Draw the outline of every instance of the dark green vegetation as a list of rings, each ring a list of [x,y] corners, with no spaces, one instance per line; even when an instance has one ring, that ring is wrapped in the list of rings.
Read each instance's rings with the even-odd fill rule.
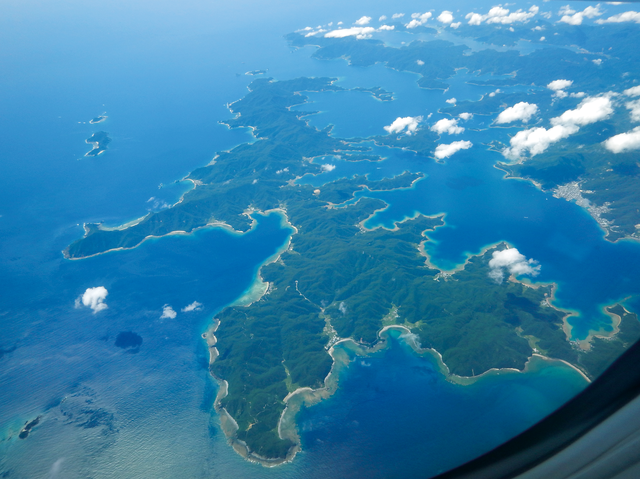
[[[401,48],[389,47],[379,40],[358,40],[352,37],[338,39],[328,38],[305,37],[297,33],[290,33],[286,38],[292,46],[316,45],[320,47],[313,56],[319,59],[328,59],[346,58],[353,66],[366,66],[381,62],[396,70],[413,72],[422,75],[417,84],[424,88],[447,89],[446,79],[454,75],[457,68],[467,68],[473,72],[497,75],[515,75],[507,83],[544,86],[552,81],[561,78],[573,78],[577,88],[602,89],[609,88],[625,70],[619,65],[620,70],[603,75],[601,69],[583,55],[564,48],[552,47],[535,51],[527,55],[521,55],[516,51],[499,52],[490,49],[469,53],[468,47],[440,40],[432,41],[415,41]],[[574,78],[578,68],[580,72],[580,78]],[[492,81],[491,84],[499,85],[501,81]],[[615,81],[608,81],[617,74]],[[425,62],[421,66],[418,61]]]
[[[85,156],[97,156],[102,153],[106,150],[108,145],[111,141],[111,139],[105,131],[101,131],[93,134],[90,138],[86,139],[86,143],[93,144],[93,149],[86,153]]]
[[[27,422],[23,428],[21,430],[18,436],[21,439],[26,439],[33,428],[39,424],[41,417],[39,416],[33,420]]]
[[[270,293],[248,307],[230,307],[219,313],[220,324],[216,332],[219,355],[211,367],[213,375],[228,382],[228,394],[220,403],[238,423],[237,437],[256,455],[269,458],[284,458],[293,444],[279,437],[278,426],[286,395],[299,387],[320,387],[333,364],[326,347],[335,336],[351,337],[367,345],[376,344],[381,327],[392,322],[406,326],[419,336],[423,346],[439,350],[453,373],[464,375],[479,374],[493,367],[523,367],[535,347],[550,356],[578,363],[581,356],[566,339],[562,326],[564,313],[544,304],[552,286],[528,287],[516,282],[495,283],[487,276],[490,251],[469,261],[465,268],[447,280],[426,265],[418,246],[429,239],[423,234],[443,224],[441,217],[418,216],[397,224],[396,230],[365,230],[359,225],[386,204],[380,200],[365,197],[350,203],[357,191],[408,188],[423,175],[407,172],[394,178],[372,181],[362,176],[340,179],[318,188],[296,184],[292,180],[307,173],[321,173],[321,167],[308,161],[316,156],[337,155],[350,160],[376,160],[364,146],[329,136],[329,129],[317,130],[289,107],[306,101],[302,91],[341,90],[326,78],[301,78],[288,81],[254,80],[249,94],[231,106],[237,117],[225,122],[231,127],[253,127],[257,141],[220,153],[210,165],[194,170],[188,177],[197,185],[174,207],[150,214],[140,223],[127,229],[106,231],[89,224],[86,236],[67,247],[66,256],[77,259],[117,248],[132,248],[151,235],[160,236],[176,231],[192,231],[218,220],[240,231],[248,231],[253,220],[248,210],[285,209],[289,220],[297,229],[290,247],[277,262],[263,267],[260,274],[270,285]],[[396,147],[416,147],[432,150],[434,136],[426,130],[421,135],[380,137],[375,140]]]

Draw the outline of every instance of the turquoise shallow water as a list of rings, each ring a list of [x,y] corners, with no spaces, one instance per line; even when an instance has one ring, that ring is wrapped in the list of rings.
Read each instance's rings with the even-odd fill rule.
[[[464,71],[454,78],[449,93],[417,90],[414,75],[390,71],[381,66],[351,69],[344,61],[319,62],[310,58],[313,48],[290,51],[281,36],[302,26],[395,13],[388,2],[261,3],[248,1],[230,5],[192,3],[71,2],[53,7],[23,1],[3,3],[0,34],[4,47],[0,62],[0,145],[0,269],[0,349],[0,387],[0,473],[18,477],[267,477],[318,477],[372,474],[372,468],[406,474],[431,473],[473,456],[524,428],[571,396],[584,385],[573,372],[553,367],[535,373],[489,378],[465,389],[442,381],[428,360],[417,358],[399,342],[375,357],[354,361],[341,378],[342,387],[332,399],[301,414],[304,450],[293,463],[271,470],[244,461],[228,447],[211,406],[218,388],[207,373],[207,349],[200,336],[215,313],[249,288],[258,266],[288,239],[277,215],[261,218],[255,231],[241,237],[211,229],[147,242],[139,248],[80,261],[64,261],[60,250],[82,235],[82,222],[100,221],[116,226],[176,201],[188,185],[174,182],[210,160],[216,152],[252,139],[248,130],[229,130],[216,122],[231,117],[225,105],[243,96],[251,79],[244,71],[264,68],[277,79],[301,76],[337,76],[343,86],[380,86],[395,93],[396,101],[383,104],[362,93],[312,94],[313,103],[299,108],[325,112],[308,118],[313,125],[335,124],[335,135],[356,136],[383,133],[382,127],[399,115],[436,114],[446,98],[476,99],[489,88],[466,85]],[[543,265],[540,279],[560,282],[559,304],[580,310],[597,324],[596,306],[635,290],[638,253],[636,244],[607,244],[592,220],[577,207],[542,194],[525,182],[503,181],[492,165],[498,157],[481,149],[486,132],[466,132],[478,147],[455,156],[443,166],[409,152],[377,150],[390,159],[379,164],[332,161],[337,169],[313,179],[315,185],[345,175],[368,173],[373,180],[410,170],[428,175],[411,190],[376,194],[392,206],[371,221],[387,225],[417,210],[427,213],[447,212],[448,227],[437,230],[431,252],[437,264],[448,268],[491,242],[507,240]],[[87,287],[106,286],[108,309],[97,314],[74,308],[74,301]],[[114,139],[104,156],[79,160],[89,148],[83,140],[102,129]],[[135,331],[144,340],[136,355],[114,346],[120,331]],[[44,419],[25,442],[15,437],[24,422],[40,415]],[[105,111],[109,117],[103,124],[89,125],[88,120]],[[160,318],[164,304],[174,307],[176,318]],[[424,2],[407,2],[406,12],[425,10]],[[179,310],[197,300],[204,309],[187,313]]]

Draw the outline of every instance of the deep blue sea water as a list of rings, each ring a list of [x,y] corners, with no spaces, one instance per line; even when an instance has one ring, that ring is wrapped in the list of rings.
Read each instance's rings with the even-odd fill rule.
[[[226,105],[245,95],[252,78],[243,72],[268,68],[268,75],[282,80],[302,76],[338,76],[340,86],[380,86],[394,92],[395,102],[381,103],[362,93],[309,94],[313,103],[298,108],[324,112],[308,118],[313,125],[335,124],[335,136],[376,135],[397,116],[437,114],[447,98],[476,99],[491,89],[465,84],[465,71],[457,74],[448,92],[418,90],[415,75],[390,71],[381,65],[355,69],[342,60],[322,62],[311,59],[312,47],[291,51],[281,37],[295,29],[338,21],[351,22],[363,15],[391,15],[401,8],[388,2],[186,2],[69,2],[52,4],[9,0],[0,6],[0,179],[0,348],[5,352],[0,361],[0,472],[14,477],[311,477],[371,475],[372,470],[406,475],[435,472],[472,457],[529,426],[585,386],[579,375],[566,368],[552,367],[536,372],[485,378],[472,386],[460,387],[444,382],[427,359],[415,357],[400,341],[374,357],[354,361],[341,378],[341,388],[333,398],[300,414],[304,450],[292,464],[269,470],[244,461],[228,447],[211,404],[218,388],[207,372],[208,351],[200,336],[217,310],[240,296],[252,283],[259,265],[285,243],[289,234],[276,215],[260,218],[256,230],[241,237],[213,229],[148,241],[136,249],[78,261],[64,261],[61,250],[83,234],[82,223],[99,221],[117,226],[177,200],[190,185],[176,182],[195,168],[208,163],[215,153],[252,139],[248,129],[229,130],[217,122],[231,117]],[[596,307],[636,292],[639,251],[635,244],[605,242],[594,221],[576,206],[541,193],[526,182],[504,179],[493,166],[498,156],[483,149],[484,131],[465,133],[477,146],[440,164],[411,153],[378,149],[388,160],[378,164],[332,161],[337,169],[310,180],[318,183],[359,172],[376,179],[410,170],[428,175],[411,190],[375,194],[392,205],[370,222],[388,225],[417,210],[429,214],[447,211],[447,227],[436,230],[430,250],[437,265],[447,268],[491,243],[506,239],[543,266],[539,280],[559,282],[558,305],[581,311],[587,320],[575,325],[578,336],[603,320]],[[94,314],[73,304],[86,287],[106,286],[108,310]],[[104,155],[86,160],[86,137],[103,129],[114,139]],[[113,345],[120,331],[133,331],[144,339],[138,353],[129,352]],[[15,438],[23,423],[41,414],[43,419],[26,441]],[[425,2],[404,2],[402,12],[425,11]],[[177,311],[176,318],[160,318],[165,304]],[[179,311],[195,300],[203,304],[201,311]],[[105,111],[109,119],[91,126],[89,120]],[[462,12],[481,7],[477,2],[459,3]],[[478,178],[481,183],[462,188],[468,178]],[[476,118],[468,125],[479,128],[483,120]],[[508,135],[506,128],[490,135]]]

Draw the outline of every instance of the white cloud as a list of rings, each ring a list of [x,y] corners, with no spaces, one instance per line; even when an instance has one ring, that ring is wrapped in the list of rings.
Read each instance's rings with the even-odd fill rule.
[[[472,142],[468,141],[457,141],[450,144],[442,144],[437,146],[435,152],[434,156],[438,159],[442,159],[447,158],[451,156],[457,152],[463,149],[468,149],[473,146]]]
[[[510,147],[504,149],[502,153],[505,157],[513,160],[520,159],[526,151],[532,156],[534,156],[543,152],[552,144],[566,138],[580,129],[575,125],[557,125],[547,130],[542,127],[538,127],[526,130],[520,131],[510,139]]]
[[[635,122],[640,122],[640,99],[636,100],[635,100],[628,102],[625,104],[626,108],[630,110],[630,116],[632,121]]]
[[[636,86],[625,90],[624,91],[623,93],[627,96],[635,97],[640,96],[640,86]]]
[[[382,22],[383,21],[387,20],[387,16],[385,15],[383,15],[379,17],[378,21]]]
[[[558,91],[563,90],[569,87],[573,84],[573,80],[559,79],[551,82],[547,85],[547,88],[554,91]]]
[[[341,302],[339,305],[339,311],[344,315],[346,314],[347,310],[346,306],[344,302]]]
[[[461,26],[461,22],[453,22],[455,23],[451,23],[450,26],[451,28],[456,29],[460,27]]]
[[[616,135],[603,142],[604,147],[610,151],[617,154],[618,153],[640,149],[640,127],[637,127],[628,132]]]
[[[329,164],[323,164],[322,166],[321,164],[321,169],[326,172],[330,172],[334,170],[336,167],[335,165]]]
[[[474,117],[472,113],[465,112],[460,114],[459,113],[459,118],[461,118],[463,120],[468,120]]]
[[[82,306],[88,307],[92,309],[94,314],[108,308],[107,304],[104,302],[108,294],[107,289],[103,286],[98,286],[100,287],[87,288],[85,292],[75,301],[75,307],[78,308]]]
[[[640,23],[640,12],[630,11],[626,11],[628,12],[621,13],[610,17],[606,19],[600,19],[595,22],[599,24],[612,23],[633,22]]]
[[[399,117],[390,125],[383,128],[389,133],[399,133],[407,127],[407,134],[409,135],[417,130],[418,124],[422,121],[423,117],[419,116],[420,117]]]
[[[186,312],[199,311],[202,309],[202,304],[197,301],[194,301],[194,302],[188,305],[181,309],[182,312]],[[164,312],[163,310],[163,314],[164,316]]]
[[[353,22],[357,25],[362,26],[369,24],[372,18],[373,17],[366,16],[362,16],[362,17],[355,22]]]
[[[559,21],[566,23],[570,25],[581,25],[585,17],[586,18],[594,18],[603,14],[599,9],[599,5],[594,6],[587,6],[584,10],[580,12],[576,12],[568,8],[561,9],[561,14],[565,13]]]
[[[392,15],[392,19],[397,19],[401,18],[406,14],[402,13],[396,13]]]
[[[465,131],[465,128],[458,125],[458,120],[454,119],[441,119],[434,124],[430,129],[435,132],[439,134],[447,133],[450,134],[459,134]]]
[[[457,98],[451,98],[444,101],[447,101],[445,102],[451,104],[455,104],[457,100],[455,99]]]
[[[538,112],[538,108],[536,104],[530,104],[526,102],[520,102],[512,106],[507,108],[499,114],[495,122],[498,124],[510,123],[516,121],[521,121],[526,123]]]
[[[593,62],[593,63],[598,66],[602,64],[603,60],[601,59],[595,59],[591,61]]]
[[[316,35],[328,31],[324,29],[320,29],[316,31],[312,31],[306,34],[305,37],[311,37]]]
[[[501,93],[503,92],[499,89],[497,89],[493,92],[489,93],[489,97],[495,97],[496,94]]]
[[[480,25],[483,21],[488,24],[510,24],[518,22],[526,23],[538,13],[539,7],[534,5],[527,11],[520,9],[514,12],[510,12],[510,10],[499,6],[492,7],[487,14],[483,15],[476,13],[469,13],[464,17],[470,21],[468,21],[469,25]]]
[[[539,40],[540,41],[545,41],[546,39],[546,37],[545,36],[541,36]]]
[[[395,29],[395,26],[383,25],[379,27],[378,31],[390,31]]]
[[[423,66],[425,63],[424,61],[420,60],[416,60],[416,62],[419,66]]]
[[[170,305],[165,304],[163,307],[163,312],[160,318],[161,319],[174,319],[177,315],[177,314],[172,308]]]
[[[449,24],[453,22],[453,18],[454,18],[451,11],[444,10],[437,18],[438,21],[444,24]]]
[[[613,109],[611,100],[609,96],[587,97],[580,103],[576,109],[565,111],[561,116],[551,119],[551,125],[575,125],[582,126],[606,119],[613,113]]]
[[[431,12],[427,12],[423,14],[417,13],[412,14],[412,19],[409,23],[405,24],[406,28],[414,28],[418,26],[424,25],[428,20],[428,19],[432,17],[432,13]]]
[[[586,96],[586,93],[584,92],[577,92],[575,93],[571,93],[569,96],[573,98],[582,98]]]
[[[350,36],[356,36],[357,39],[361,39],[370,38],[371,34],[375,32],[375,28],[371,27],[353,27],[349,28],[333,30],[325,34],[325,38],[344,38]]]
[[[490,271],[488,276],[500,284],[503,280],[505,271],[514,276],[524,275],[537,276],[541,268],[534,259],[527,260],[525,256],[520,253],[516,248],[510,248],[500,251],[493,251],[492,258],[489,262]]]

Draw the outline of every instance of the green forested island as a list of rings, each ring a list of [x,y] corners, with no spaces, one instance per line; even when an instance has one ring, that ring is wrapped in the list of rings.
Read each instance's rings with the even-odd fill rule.
[[[364,197],[352,202],[357,191],[409,188],[423,176],[410,172],[374,182],[363,176],[339,179],[317,188],[296,183],[295,179],[308,173],[320,174],[321,166],[310,161],[315,157],[338,154],[347,161],[367,158],[371,153],[356,140],[350,142],[329,136],[330,127],[321,131],[308,125],[291,107],[307,100],[303,92],[340,90],[332,78],[302,78],[286,81],[259,79],[250,84],[248,95],[230,106],[236,117],[225,122],[230,127],[252,127],[257,140],[220,153],[209,165],[195,170],[186,178],[196,185],[174,207],[148,214],[143,220],[125,229],[103,229],[98,225],[85,225],[86,235],[69,246],[64,253],[67,258],[78,259],[122,248],[133,248],[149,237],[223,224],[241,232],[250,230],[255,212],[280,211],[295,229],[289,247],[276,261],[261,268],[260,276],[269,284],[268,294],[250,305],[228,307],[218,315],[212,351],[211,373],[227,385],[216,404],[235,420],[237,428],[225,428],[231,440],[246,455],[262,462],[283,461],[297,445],[280,435],[279,424],[288,394],[302,387],[321,388],[332,367],[331,345],[341,338],[352,338],[366,348],[378,343],[380,329],[391,324],[402,325],[417,335],[423,348],[437,349],[453,375],[476,376],[492,368],[523,368],[534,352],[569,362],[593,378],[640,334],[635,316],[616,306],[608,312],[621,318],[621,334],[612,340],[594,343],[590,350],[581,349],[567,340],[565,319],[568,313],[552,307],[553,285],[527,285],[512,279],[498,284],[488,276],[488,262],[493,252],[509,247],[505,243],[494,245],[470,259],[457,272],[444,274],[430,265],[422,247],[429,232],[444,224],[442,215],[430,217],[419,214],[396,224],[396,229],[366,229],[363,222],[387,205],[383,201]],[[432,149],[435,136],[429,131],[408,138],[379,137],[376,141],[396,147]],[[369,89],[370,93],[383,101],[390,96],[381,89]],[[425,46],[424,55],[443,47]],[[347,47],[370,44],[344,42]],[[372,49],[387,48],[371,42]]]

